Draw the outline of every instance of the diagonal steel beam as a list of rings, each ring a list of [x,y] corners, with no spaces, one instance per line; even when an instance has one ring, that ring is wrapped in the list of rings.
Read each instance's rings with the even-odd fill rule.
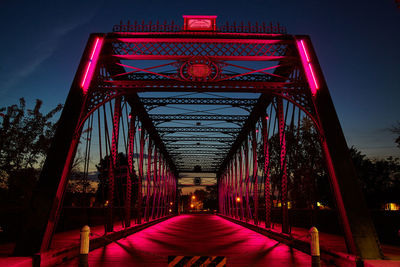
[[[169,154],[154,125],[148,114],[146,109],[140,100],[139,96],[133,92],[126,96],[128,102],[132,109],[133,114],[137,115],[140,121],[142,122],[143,126],[147,131],[157,147],[159,148],[159,150],[164,156],[172,172],[178,177],[178,173],[176,167]],[[107,62],[110,64],[106,64],[107,70],[112,76],[119,75],[117,74],[125,73],[125,69],[121,66],[115,64],[117,60],[114,59],[114,62]],[[104,53],[111,53],[111,48],[110,44],[104,49],[109,50]],[[125,79],[125,77],[121,77],[121,79]]]
[[[267,107],[271,102],[273,98],[273,95],[261,94],[256,104],[248,117],[247,121],[245,122],[231,147],[231,148],[226,157],[219,168],[217,172],[217,177],[219,177],[227,166],[230,160],[234,155],[240,147],[245,139],[249,134],[260,117],[264,114]],[[274,73],[284,77],[289,75],[292,70],[292,66],[287,66],[276,69]]]

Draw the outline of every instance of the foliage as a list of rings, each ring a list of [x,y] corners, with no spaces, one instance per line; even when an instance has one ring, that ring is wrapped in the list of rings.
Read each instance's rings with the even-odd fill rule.
[[[205,201],[204,202],[204,207],[205,209],[216,210],[218,209],[218,194],[217,185],[209,185],[211,186],[206,186],[207,197]]]
[[[25,100],[21,97],[19,105],[12,105],[8,107],[0,109],[3,119],[0,130],[0,168],[10,174],[13,171],[25,168],[35,168],[40,167],[46,154],[55,130],[56,124],[50,120],[62,109],[62,105],[59,105],[46,114],[39,112],[42,105],[42,100],[37,100],[33,109],[26,109]]]
[[[204,209],[217,210],[218,206],[217,197],[217,188],[216,184],[211,186],[206,186],[206,190],[202,189],[196,189],[193,194],[196,196],[196,200],[199,201],[203,203],[203,207]],[[190,199],[187,199],[185,204],[183,205],[186,207],[189,205]]]
[[[2,194],[8,204],[13,203],[20,206],[22,199],[27,199],[32,188],[37,179],[56,127],[56,123],[53,120],[56,114],[62,109],[62,105],[59,105],[44,115],[40,110],[42,106],[42,100],[37,100],[33,109],[27,109],[24,98],[20,98],[19,103],[6,107],[0,108],[0,114],[2,118],[0,126],[0,166],[2,190],[7,191]]]
[[[117,166],[115,166],[114,175],[115,173],[115,192],[114,196],[115,196],[116,205],[124,205],[124,185],[127,173],[128,163],[128,159],[125,153],[119,153],[117,159]],[[99,173],[98,178],[100,182],[96,194],[96,201],[100,203],[104,203],[107,199],[107,195],[109,184],[109,170],[111,157],[112,156],[108,155],[101,159],[99,163],[96,167]],[[137,178],[134,168],[133,171],[133,176],[131,180],[132,184],[132,199],[136,199],[137,191]]]
[[[297,128],[293,125],[288,127],[285,132],[286,144],[286,158],[288,182],[288,197],[294,208],[308,208],[315,207],[317,201],[328,206],[332,204],[326,170],[321,148],[319,144],[319,136],[314,127],[311,120],[305,117]],[[269,138],[269,168],[271,187],[271,192],[273,199],[280,199],[282,171],[280,165],[280,160],[281,147],[278,133]],[[261,145],[258,150],[258,161],[260,169],[264,170],[264,163],[263,146]]]
[[[400,159],[398,158],[389,157],[386,159],[371,160],[369,159],[354,147],[350,147],[350,153],[352,157],[353,163],[359,176],[361,184],[368,206],[373,209],[380,209],[385,203],[394,202],[400,204]]]
[[[389,130],[393,131],[391,132],[397,135],[397,136],[395,140],[395,143],[397,143],[397,145],[400,149],[400,122],[397,122],[397,125],[394,126]]]
[[[329,184],[328,175],[325,169],[325,162],[321,148],[318,134],[309,119],[304,118],[299,127],[289,126],[285,133],[287,145],[287,151],[286,158],[288,178],[288,199],[291,201],[294,208],[313,208],[319,201],[322,205],[333,207],[334,205],[332,195]],[[400,203],[400,159],[391,157],[385,159],[373,160],[369,159],[354,147],[350,147],[350,154],[359,177],[361,184],[368,206],[373,209],[380,209],[386,203],[391,202]],[[270,167],[271,193],[274,199],[280,199],[281,183],[280,152],[279,134],[274,134],[269,140]],[[260,168],[264,167],[263,147],[260,145],[258,153]],[[400,125],[391,129],[392,131],[400,134]],[[396,141],[400,146],[400,135]]]

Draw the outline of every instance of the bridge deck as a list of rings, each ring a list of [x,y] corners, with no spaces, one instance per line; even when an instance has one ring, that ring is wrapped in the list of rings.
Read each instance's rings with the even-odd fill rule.
[[[167,256],[175,255],[188,256],[202,255],[207,256],[227,256],[227,266],[263,266],[267,264],[275,266],[310,266],[310,256],[250,230],[215,215],[202,215],[183,215],[175,217],[127,237],[102,248],[92,251],[89,256],[89,266],[122,266],[126,264],[138,266],[167,266]],[[77,259],[65,263],[59,266],[77,266]]]

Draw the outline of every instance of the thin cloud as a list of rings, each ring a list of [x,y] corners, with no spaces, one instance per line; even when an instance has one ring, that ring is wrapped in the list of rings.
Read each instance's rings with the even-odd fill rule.
[[[72,18],[70,18],[74,20],[71,22],[66,22],[53,28],[49,30],[48,36],[45,41],[41,41],[34,44],[33,48],[29,54],[35,57],[28,59],[24,62],[23,66],[17,66],[16,70],[12,71],[0,82],[0,86],[1,90],[0,93],[5,94],[12,88],[17,85],[20,81],[27,77],[37,70],[43,63],[53,55],[57,48],[61,39],[66,35],[80,26],[90,21],[94,16],[96,12],[94,10],[91,15],[87,15],[83,18],[79,20]]]

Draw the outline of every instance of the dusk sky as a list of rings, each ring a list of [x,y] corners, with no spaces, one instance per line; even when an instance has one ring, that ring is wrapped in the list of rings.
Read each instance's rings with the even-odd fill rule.
[[[160,1],[156,0],[138,1],[21,1],[1,0],[0,5],[0,27],[2,35],[0,46],[0,108],[17,103],[20,97],[24,97],[29,107],[33,106],[36,98],[44,101],[44,111],[53,108],[59,103],[64,103],[89,34],[95,32],[111,32],[114,24],[118,24],[122,20],[169,21],[174,20],[178,23],[183,23],[182,15],[217,15],[217,25],[227,21],[278,22],[287,27],[288,33],[310,35],[326,79],[349,146],[354,146],[370,157],[400,156],[400,150],[394,142],[395,137],[389,130],[400,118],[400,9],[396,7],[395,0],[365,1],[323,1],[319,0],[297,1],[293,0],[279,1],[262,1],[258,0],[236,1],[198,1]]]

